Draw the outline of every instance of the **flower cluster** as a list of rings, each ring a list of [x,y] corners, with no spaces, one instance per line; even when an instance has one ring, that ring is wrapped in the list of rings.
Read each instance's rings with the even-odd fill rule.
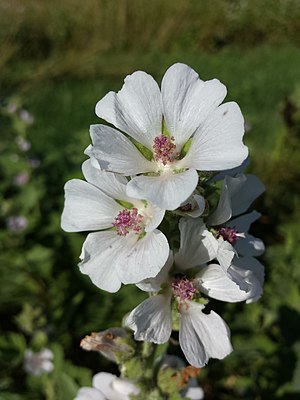
[[[263,242],[248,233],[251,224],[261,216],[257,211],[247,211],[255,199],[264,191],[264,187],[257,177],[243,173],[248,153],[247,147],[243,144],[244,120],[239,107],[235,102],[222,103],[226,95],[226,87],[216,79],[202,81],[194,70],[186,65],[178,63],[170,67],[165,74],[160,88],[151,76],[139,70],[126,78],[123,87],[118,93],[110,92],[96,104],[96,114],[116,128],[101,124],[92,125],[90,131],[92,142],[85,152],[90,158],[81,166],[85,180],[73,179],[65,184],[65,205],[62,217],[62,228],[67,232],[90,231],[83,245],[79,267],[83,274],[87,274],[96,286],[110,292],[117,292],[123,284],[134,284],[140,289],[149,293],[149,297],[126,316],[124,326],[133,330],[135,340],[160,344],[168,341],[173,330],[179,330],[179,342],[187,361],[195,368],[203,367],[210,358],[222,359],[232,351],[229,328],[218,314],[205,308],[210,298],[228,302],[255,301],[261,296],[264,277],[264,268],[256,258],[264,252]]]

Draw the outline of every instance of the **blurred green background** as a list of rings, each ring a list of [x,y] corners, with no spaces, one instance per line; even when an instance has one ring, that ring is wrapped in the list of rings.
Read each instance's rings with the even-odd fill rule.
[[[82,177],[80,167],[85,158],[83,151],[90,142],[88,131],[90,124],[99,122],[94,113],[94,105],[107,91],[120,89],[124,77],[136,70],[144,70],[160,81],[167,67],[178,61],[189,64],[205,79],[218,78],[228,87],[228,98],[238,102],[244,114],[247,126],[245,141],[250,148],[251,160],[250,171],[257,174],[266,186],[266,193],[254,204],[263,215],[253,230],[253,234],[264,239],[269,251],[261,259],[266,268],[265,295],[255,304],[222,304],[216,301],[214,306],[231,327],[234,352],[222,362],[213,360],[200,372],[200,383],[207,399],[223,400],[238,399],[300,399],[300,257],[299,240],[300,202],[298,198],[300,183],[300,0],[84,0],[25,0],[0,0],[0,94],[1,98],[0,175],[1,200],[0,205],[0,327],[0,400],[48,399],[71,400],[81,385],[91,386],[91,375],[102,370],[117,372],[115,366],[96,354],[87,353],[79,348],[80,338],[89,333],[120,325],[122,317],[144,298],[144,294],[133,287],[125,287],[112,296],[94,287],[86,276],[80,274],[76,266],[85,234],[66,234],[60,228],[60,217],[63,205],[63,185],[69,178]],[[49,347],[55,355],[55,371],[38,378],[26,374],[23,368],[24,351],[27,347],[36,350]]]

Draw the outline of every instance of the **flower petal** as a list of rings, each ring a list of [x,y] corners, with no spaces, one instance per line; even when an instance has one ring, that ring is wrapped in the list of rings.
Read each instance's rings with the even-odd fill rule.
[[[243,173],[246,168],[250,165],[250,158],[248,154],[248,157],[244,160],[242,164],[237,167],[226,170],[224,170],[216,174],[211,180],[216,182],[224,179],[226,175],[231,176],[235,176],[238,174]]]
[[[242,290],[248,290],[249,296],[246,302],[249,303],[253,302],[260,298],[263,292],[264,272],[264,267],[259,261],[252,257],[236,257],[228,270],[228,272],[231,276],[234,281],[240,286]]]
[[[204,392],[202,388],[198,386],[196,378],[195,381],[195,383],[191,384],[191,380],[192,381],[195,379],[191,378],[193,379],[190,379],[188,384],[186,388],[182,392],[185,399],[192,400],[200,400],[204,399]]]
[[[128,181],[126,177],[116,174],[100,170],[94,167],[91,158],[82,164],[82,168],[83,174],[86,180],[99,188],[111,198],[125,201],[130,202],[131,200],[126,194],[126,185]]]
[[[196,132],[192,140],[191,146],[185,158],[178,162],[183,167],[194,168],[201,171],[214,171],[237,167],[241,164],[248,155],[248,148],[243,144],[242,140],[244,132],[244,120],[242,114],[238,105],[232,101],[221,105],[212,113],[208,117],[200,128]]]
[[[83,387],[81,388],[80,388],[74,400],[106,400],[105,396],[97,389],[89,387]]]
[[[223,238],[216,239],[212,233],[205,229],[202,234],[202,244],[206,249],[208,256],[210,260],[217,259],[225,272],[230,265],[233,258],[236,252],[232,246],[229,242],[223,240]]]
[[[232,215],[232,211],[230,195],[228,188],[228,186],[226,180],[224,180],[221,190],[220,198],[217,207],[208,218],[207,220],[207,224],[215,226],[224,224],[226,222],[230,219]]]
[[[232,215],[235,216],[241,214],[246,211],[255,199],[259,196],[265,191],[265,187],[262,183],[259,178],[254,175],[250,174],[244,175],[245,174],[240,174],[235,177],[227,176],[226,175],[225,180],[227,184],[231,200],[232,210]]]
[[[191,195],[198,183],[198,175],[196,171],[192,169],[176,174],[168,173],[163,174],[160,176],[138,176],[133,178],[127,185],[127,195],[136,198],[149,200],[162,209],[167,210],[173,210],[177,208]]]
[[[118,93],[110,92],[96,104],[96,114],[107,121],[128,134],[148,148],[152,150],[153,141],[155,137],[161,133],[162,125],[162,113],[161,96],[159,88],[154,79],[149,75],[142,71],[138,71],[126,77],[122,88]]]
[[[122,283],[136,283],[148,278],[156,276],[162,268],[168,258],[169,252],[169,246],[166,238],[159,230],[155,230],[147,234],[140,240],[135,234],[130,234],[125,237],[119,237],[115,231],[106,231],[89,234],[83,245],[82,261],[79,265],[81,272],[88,275],[94,284],[98,287],[107,291],[112,292],[118,291]]]
[[[251,224],[261,217],[261,214],[254,210],[254,211],[251,212],[238,217],[233,219],[226,224],[226,226],[233,227],[239,232],[240,232],[244,233],[249,231]]]
[[[171,295],[156,295],[147,299],[134,309],[125,320],[125,325],[133,330],[135,339],[140,340],[148,341],[159,344],[167,342],[170,337],[172,329],[171,307],[170,303],[171,299]]]
[[[99,288],[112,293],[117,292],[121,286],[121,281],[118,275],[117,270],[119,255],[124,246],[122,239],[113,231],[103,231],[105,232],[90,233],[87,237],[83,245],[82,252],[80,257],[82,261],[79,265],[80,271],[84,274],[88,275],[93,283]]]
[[[222,268],[217,264],[211,264],[201,269],[202,270],[196,276],[199,287],[201,291],[210,297],[218,300],[232,302],[237,302],[246,300],[249,296],[249,290],[242,290]]]
[[[105,372],[101,372],[93,376],[93,386],[103,393],[105,395],[105,399],[112,400],[130,400],[130,397],[125,393],[116,390],[114,387],[115,382],[119,379],[118,377],[110,373]]]
[[[162,96],[163,100],[164,116],[167,128],[171,136],[175,137],[176,144],[180,150],[189,138],[215,108],[222,102],[226,95],[226,87],[216,79],[208,81],[202,81],[197,73],[185,64],[178,63],[171,66],[166,72],[162,81]]]
[[[156,228],[158,226],[159,226],[163,219],[166,211],[161,209],[155,205],[150,203],[147,204],[147,209],[151,210],[151,221],[146,225],[145,230],[146,232],[150,232]],[[129,199],[131,199],[130,196]]]
[[[143,238],[138,240],[134,236],[126,238],[127,240],[118,256],[118,273],[121,279],[124,284],[132,283],[136,283],[148,278],[155,277],[163,267],[167,260],[169,255],[169,245],[167,239],[163,233],[156,229],[151,232],[147,233]]]
[[[148,292],[157,292],[161,289],[161,285],[168,282],[169,280],[169,272],[171,268],[173,265],[174,259],[172,251],[170,250],[169,256],[164,266],[161,270],[155,277],[146,279],[136,284],[137,287],[142,290]]]
[[[202,220],[201,219],[181,218],[179,223],[180,235],[180,247],[179,251],[175,255],[175,263],[177,269],[184,270],[199,266],[216,257],[216,253],[209,250],[205,244],[204,240],[204,233],[207,229]]]
[[[100,190],[90,183],[78,179],[74,179],[67,182],[65,186],[65,204],[61,219],[61,225],[64,230],[68,232],[90,231],[91,230],[105,229],[111,227],[114,219],[118,212],[123,209],[122,207]]]
[[[178,214],[182,216],[187,216],[187,215],[193,218],[197,218],[201,216],[205,210],[206,204],[205,198],[203,196],[196,194],[194,194],[188,198],[184,203],[183,202],[177,210],[176,208],[176,214]]]
[[[133,175],[140,173],[155,171],[156,169],[155,163],[148,161],[125,135],[114,129],[104,125],[91,125],[90,129],[93,145],[93,147],[89,146],[86,152],[88,155],[94,157],[99,163],[102,170],[118,173],[125,175]]]
[[[205,306],[192,302],[188,302],[189,307],[181,314],[179,337],[180,345],[188,362],[193,366],[199,368],[203,367],[208,361],[209,358],[213,358],[222,359],[232,352],[232,347],[230,341],[230,332],[228,326],[219,315],[212,311],[208,314],[204,314],[202,310]]]
[[[263,254],[265,250],[265,247],[263,242],[261,239],[253,237],[252,235],[246,234],[245,233],[244,237],[239,237],[234,247],[238,254],[242,255],[243,256],[259,256]]]

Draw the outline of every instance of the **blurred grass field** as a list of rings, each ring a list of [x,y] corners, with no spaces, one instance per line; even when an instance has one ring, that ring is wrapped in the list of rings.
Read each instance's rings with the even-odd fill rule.
[[[94,354],[85,353],[79,349],[79,341],[85,334],[120,324],[122,316],[140,302],[144,294],[131,287],[124,287],[115,295],[106,294],[93,286],[87,277],[81,275],[76,266],[85,235],[63,233],[60,228],[60,217],[63,205],[63,185],[70,178],[81,177],[80,164],[86,157],[82,152],[90,142],[88,130],[90,124],[100,122],[93,112],[96,102],[110,90],[120,90],[125,76],[138,69],[146,71],[160,81],[167,67],[178,61],[191,65],[203,79],[219,78],[228,88],[228,100],[238,101],[248,125],[245,141],[251,152],[251,172],[257,173],[266,186],[267,192],[255,205],[264,214],[254,228],[254,233],[265,241],[269,247],[261,261],[266,265],[265,295],[256,304],[213,304],[231,327],[235,352],[223,362],[213,361],[201,372],[200,382],[208,399],[286,400],[299,398],[300,392],[300,271],[299,232],[300,212],[299,192],[300,134],[300,0],[216,0],[210,1],[198,0],[130,0],[54,0],[48,3],[41,0],[0,0],[0,93],[2,105],[0,147],[0,186],[1,192],[0,225],[1,320],[0,357],[0,400],[42,399],[53,400],[72,400],[79,386],[90,385],[90,373],[105,370],[116,371],[113,365]],[[38,380],[25,374],[22,368],[23,351],[28,347],[38,348],[42,343],[55,351],[55,373]],[[17,102],[34,116],[34,124],[27,125],[7,113],[7,105]],[[15,214],[27,216],[28,225],[22,232],[9,232],[6,222],[8,217]],[[16,174],[23,171],[29,174],[29,181],[23,188],[13,184]],[[20,135],[32,144],[27,154],[19,150],[15,141]],[[30,156],[40,161],[39,167],[29,169],[27,160]]]

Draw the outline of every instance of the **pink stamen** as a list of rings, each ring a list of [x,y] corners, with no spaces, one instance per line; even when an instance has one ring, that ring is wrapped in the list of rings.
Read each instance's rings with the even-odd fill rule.
[[[193,282],[188,280],[186,277],[178,277],[177,279],[176,277],[172,284],[172,288],[173,294],[177,299],[181,303],[187,300],[190,301],[195,297],[198,292],[198,291],[194,286]]]
[[[164,165],[165,165],[173,161],[176,156],[175,152],[176,146],[173,142],[174,141],[174,137],[169,137],[164,135],[160,135],[155,138],[153,147],[154,151],[154,157],[155,161],[159,161]]]
[[[238,238],[238,233],[236,229],[235,228],[225,227],[220,227],[218,228],[217,229],[217,236],[218,238],[222,236],[224,240],[228,241],[230,244],[234,245],[236,242]]]
[[[129,209],[125,209],[119,212],[115,219],[115,221],[112,225],[117,228],[116,229],[117,233],[119,236],[125,236],[131,232],[135,232],[133,233],[138,234],[143,230],[143,217],[140,213],[139,215],[137,208],[132,208],[131,210]]]

